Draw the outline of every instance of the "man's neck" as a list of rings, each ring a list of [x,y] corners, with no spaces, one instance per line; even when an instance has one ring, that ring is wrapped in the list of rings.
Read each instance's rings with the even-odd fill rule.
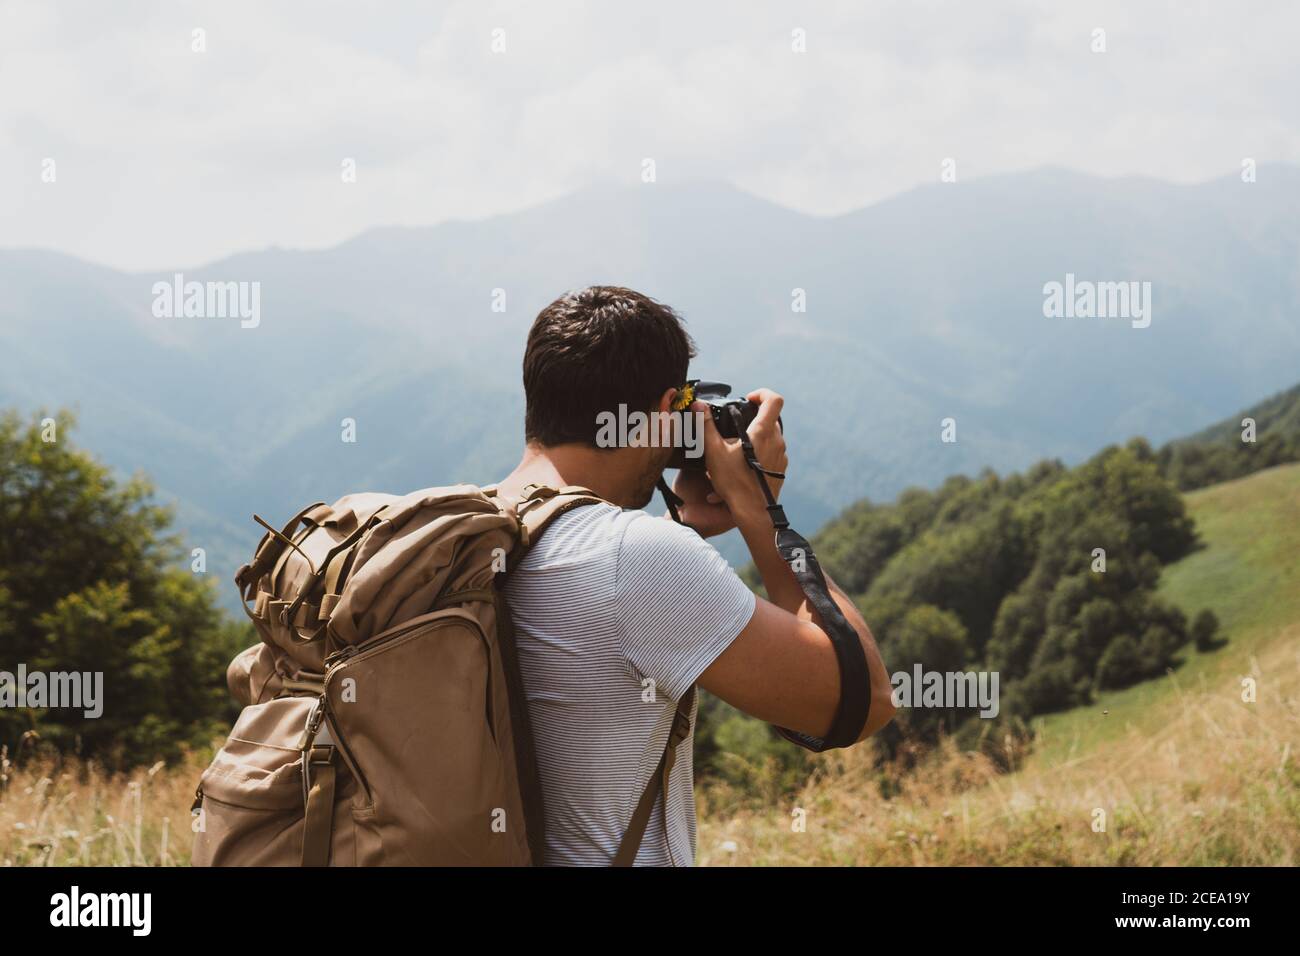
[[[526,486],[536,484],[558,488],[571,485],[587,488],[603,499],[621,507],[635,507],[630,498],[636,485],[635,474],[637,464],[615,450],[603,450],[576,444],[546,446],[530,443],[515,470],[498,484],[499,493],[511,497],[521,497]]]

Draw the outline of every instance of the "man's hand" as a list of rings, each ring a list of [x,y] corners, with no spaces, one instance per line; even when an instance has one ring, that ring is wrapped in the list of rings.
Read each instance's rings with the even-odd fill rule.
[[[702,537],[706,538],[722,534],[736,527],[736,523],[730,511],[720,495],[715,492],[711,483],[703,471],[680,470],[672,489],[684,502],[678,509],[682,522],[693,529]]]
[[[741,442],[723,440],[703,403],[696,403],[691,410],[703,412],[705,422],[704,436],[705,458],[708,476],[716,493],[725,503],[736,524],[743,526],[748,522],[761,519],[770,531],[770,520],[766,511],[766,502],[753,471],[747,462]],[[766,470],[784,473],[788,465],[785,442],[778,419],[783,406],[783,397],[769,389],[758,389],[745,397],[759,405],[759,411],[747,431],[759,462]],[[764,476],[774,498],[778,497],[782,483],[780,479]]]
[[[724,442],[709,416],[705,426],[705,457],[708,474],[717,495],[725,502],[746,542],[769,597],[757,600],[754,615],[735,641],[701,674],[698,684],[747,714],[815,737],[827,734],[839,707],[840,673],[836,651],[819,616],[788,565],[775,546],[772,521],[766,509],[767,504],[740,442]],[[894,712],[890,679],[871,633],[856,606],[827,576],[832,598],[861,640],[871,679],[870,715],[859,740],[887,724]],[[762,389],[745,396],[761,407],[747,431],[761,467],[784,474],[787,466],[786,448],[778,420],[784,400],[771,390]],[[764,476],[775,499],[782,480]]]

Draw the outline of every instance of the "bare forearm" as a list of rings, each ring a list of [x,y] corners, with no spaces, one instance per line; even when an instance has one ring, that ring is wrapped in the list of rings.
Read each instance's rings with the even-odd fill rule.
[[[798,582],[790,568],[777,550],[775,544],[775,531],[770,518],[765,510],[755,514],[743,515],[738,518],[737,525],[744,539],[767,593],[768,600],[785,610],[804,619],[811,619],[814,615]]]
[[[789,566],[776,549],[774,529],[765,511],[758,515],[743,516],[738,524],[771,602],[802,618],[811,620],[825,631],[825,624],[809,602]],[[872,689],[873,704],[861,737],[865,737],[884,726],[894,714],[889,676],[871,631],[854,602],[825,574],[831,597],[845,618],[858,634],[868,665]]]

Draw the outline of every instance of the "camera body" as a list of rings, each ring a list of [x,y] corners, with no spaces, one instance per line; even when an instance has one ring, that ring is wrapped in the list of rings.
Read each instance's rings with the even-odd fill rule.
[[[731,387],[725,383],[697,381],[688,382],[693,391],[692,400],[703,403],[707,408],[721,437],[725,439],[738,439],[756,417],[759,409],[758,404],[743,398],[730,398]],[[685,448],[678,447],[667,467],[671,468],[703,471],[706,467],[705,456],[689,457],[685,454]],[[733,414],[732,409],[736,410],[737,414]],[[704,441],[701,434],[699,440]]]

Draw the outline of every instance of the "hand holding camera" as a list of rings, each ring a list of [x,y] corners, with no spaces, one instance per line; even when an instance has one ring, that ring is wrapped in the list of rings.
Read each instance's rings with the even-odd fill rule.
[[[746,400],[727,403],[706,417],[704,437],[704,460],[707,473],[716,494],[723,500],[738,526],[749,520],[759,520],[767,527],[771,522],[766,510],[767,503],[746,456],[742,443],[738,439],[742,427],[748,436],[759,464],[768,472],[784,473],[788,464],[785,442],[780,422],[783,398],[774,391],[764,388],[748,393]],[[774,499],[779,496],[782,480],[768,475],[767,483]]]
[[[676,496],[659,480],[673,518],[691,525],[705,537],[735,527],[740,530],[773,604],[791,614],[808,617],[831,642],[839,669],[840,698],[833,721],[823,737],[778,726],[781,735],[812,752],[851,745],[864,735],[874,691],[866,647],[873,639],[847,597],[836,598],[809,541],[792,528],[777,498],[788,462],[780,415],[784,398],[769,389],[757,389],[740,400],[728,400],[729,386],[691,382],[683,390],[682,405],[693,398],[689,407],[703,422],[703,457],[681,460]],[[856,626],[845,614],[854,614]]]
[[[698,415],[703,427],[703,456],[691,458],[679,455],[670,466],[681,469],[672,489],[681,500],[681,519],[704,537],[718,535],[750,519],[770,524],[763,495],[739,438],[742,432],[748,436],[759,464],[769,472],[784,472],[787,462],[780,417],[784,399],[769,389],[754,390],[742,399],[730,399],[730,386],[714,383],[691,383],[694,399],[687,412]],[[766,480],[774,497],[779,494],[781,479],[768,476]]]

